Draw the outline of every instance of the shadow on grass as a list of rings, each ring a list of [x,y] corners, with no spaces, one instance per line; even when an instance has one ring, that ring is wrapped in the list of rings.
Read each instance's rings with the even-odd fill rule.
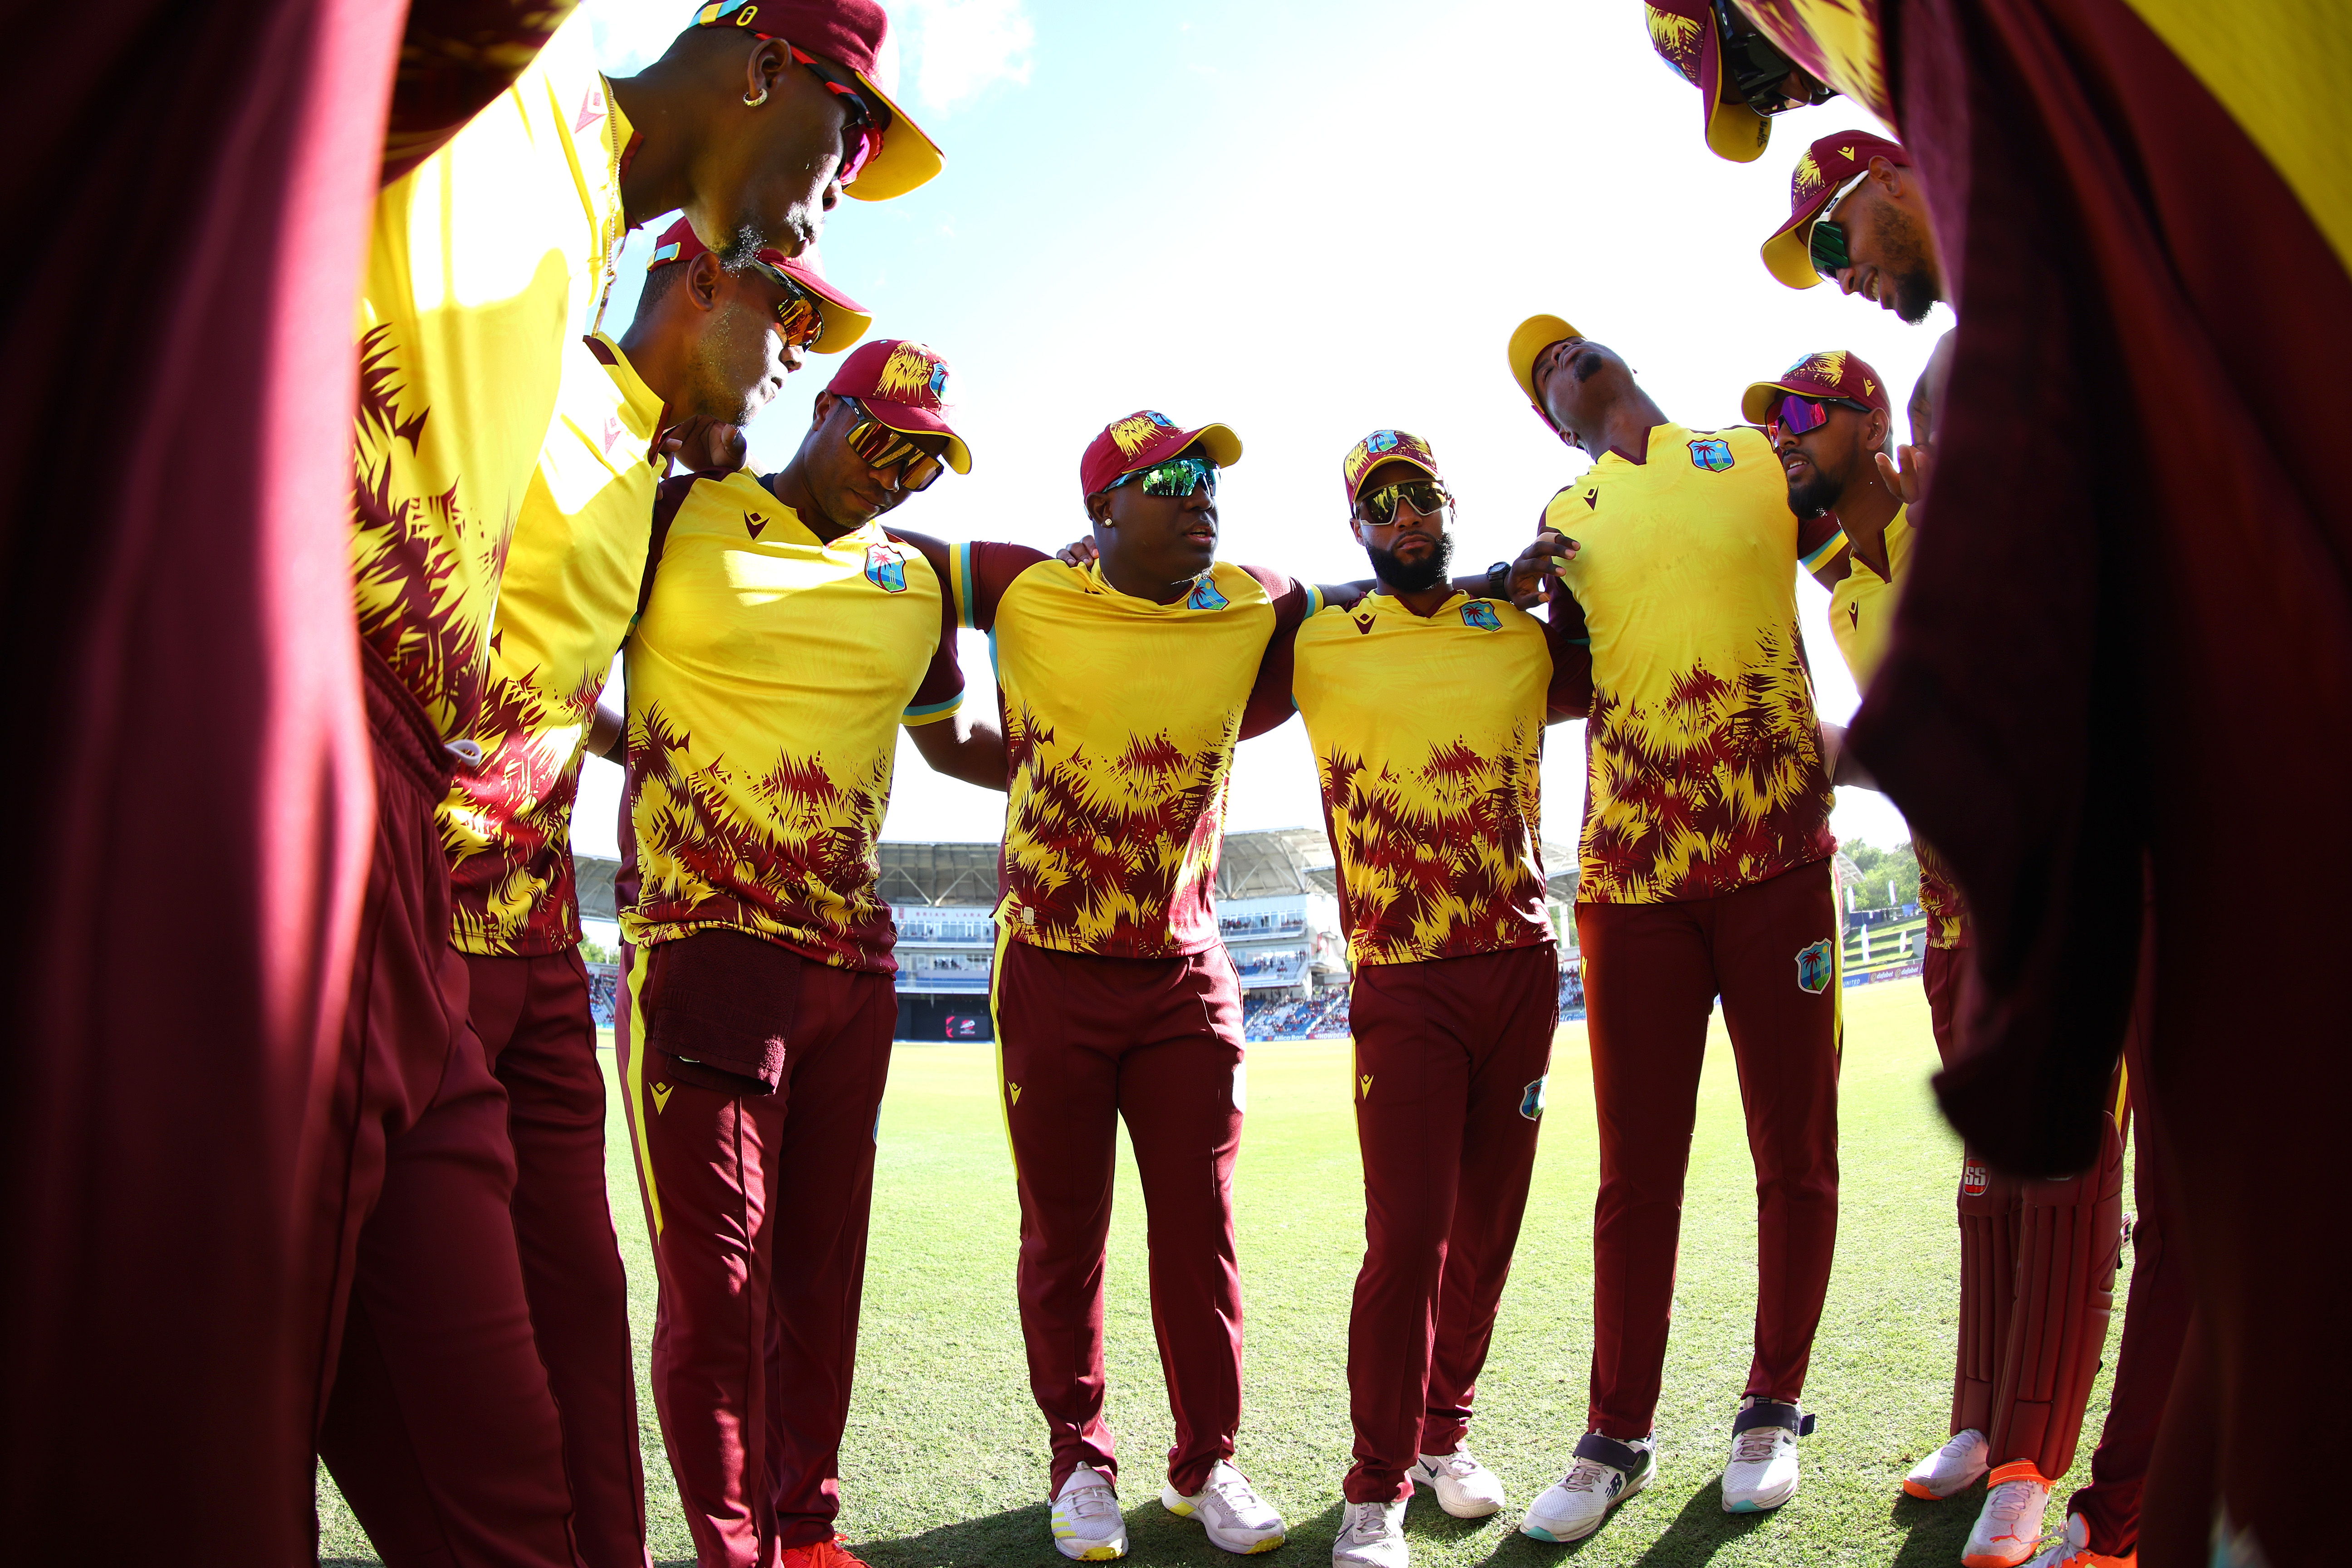
[[[1692,1493],[1678,1513],[1636,1562],[1637,1568],[1678,1568],[1708,1563],[1717,1552],[1770,1521],[1771,1514],[1726,1514],[1722,1510],[1719,1480],[1710,1480]],[[1481,1563],[1513,1568],[1537,1568],[1572,1558],[1611,1538],[1612,1525],[1606,1521],[1593,1534],[1562,1546],[1538,1542],[1512,1530]]]
[[[1899,1493],[1889,1512],[1890,1522],[1906,1536],[1903,1546],[1890,1563],[1889,1568],[1944,1568],[1958,1560],[1970,1529],[1981,1509],[1985,1493],[1981,1487],[1973,1487],[1967,1491],[1941,1501],[1929,1501]]]

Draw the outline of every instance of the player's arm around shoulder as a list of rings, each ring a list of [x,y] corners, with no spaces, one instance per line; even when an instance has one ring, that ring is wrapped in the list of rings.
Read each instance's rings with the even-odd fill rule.
[[[957,654],[957,634],[962,618],[953,584],[961,552],[970,550],[922,533],[889,526],[886,535],[919,553],[940,584],[941,615],[931,664],[901,721],[926,763],[935,771],[979,787],[1003,792],[1009,788],[1009,758],[1003,735],[996,724],[970,718],[963,708],[963,679]],[[960,563],[966,572],[973,570],[968,558]]]
[[[1541,626],[1552,672],[1545,692],[1548,725],[1589,718],[1593,696],[1591,636],[1584,608],[1572,590],[1567,570],[1580,553],[1581,546],[1566,533],[1562,524],[1572,520],[1571,507],[1585,495],[1588,486],[1571,485],[1556,493],[1538,518],[1538,544],[1548,539],[1559,540],[1564,547],[1556,556],[1557,565],[1543,585],[1544,613]]]

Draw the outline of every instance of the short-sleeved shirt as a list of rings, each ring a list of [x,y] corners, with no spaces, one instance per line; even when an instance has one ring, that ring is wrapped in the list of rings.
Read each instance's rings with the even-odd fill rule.
[[[1848,574],[1832,590],[1830,622],[1841,653],[1857,686],[1866,690],[1885,656],[1915,540],[1906,508],[1899,508],[1885,528],[1884,544],[1891,575],[1883,577],[1857,552],[1852,553]],[[1948,948],[1968,945],[1965,901],[1948,867],[1927,844],[1915,837],[1913,844],[1920,869],[1920,903],[1928,919],[1929,944]]]
[[[871,521],[827,542],[752,474],[666,480],[654,517],[659,549],[649,597],[626,646],[628,781],[622,927],[631,943],[654,944],[716,927],[745,931],[839,969],[894,973],[895,928],[877,892],[879,835],[888,803],[898,727],[944,720],[960,709],[962,690],[943,577],[947,547]]]
[[[1704,432],[1665,423],[1651,428],[1644,464],[1609,452],[1548,505],[1545,521],[1580,543],[1561,574],[1589,628],[1593,698],[1586,735],[1589,784],[1580,846],[1580,902],[1650,903],[1719,896],[1832,856],[1836,847],[1829,825],[1832,800],[1794,595],[1796,572],[1834,552],[1839,536],[1833,519],[1801,526],[1787,504],[1785,474],[1762,434],[1749,427]]]
[[[617,163],[632,132],[590,60],[587,21],[576,18],[560,30],[527,71],[438,151],[380,194],[358,314],[360,375],[352,547],[359,629],[451,742],[469,738],[487,678],[488,640],[506,552],[555,410],[565,350],[602,283],[625,228]]]
[[[484,700],[471,730],[482,761],[458,773],[438,815],[453,876],[453,945],[468,953],[529,955],[565,951],[582,939],[569,837],[584,738],[612,664],[635,614],[659,473],[654,450],[663,405],[611,341],[598,334],[568,348],[558,409],[516,525],[492,627]]]
[[[1182,601],[1168,605],[1122,594],[1103,577],[1098,563],[1079,571],[1021,545],[959,544],[952,574],[960,623],[990,633],[1011,773],[996,918],[1012,940],[1059,951],[1125,958],[1168,958],[1205,952],[1218,943],[1213,893],[1236,742],[1286,720],[1290,712],[1287,652],[1298,623],[1322,604],[1317,590],[1272,572],[1218,562]]]
[[[1506,601],[1455,595],[1426,617],[1385,593],[1373,593],[1352,606],[1328,606],[1304,622],[1296,640],[1293,689],[1316,758],[1325,820],[1338,865],[1340,905],[1352,963],[1396,963],[1498,952],[1554,940],[1544,912],[1546,879],[1540,856],[1539,761],[1548,715],[1555,667],[1546,626]]]

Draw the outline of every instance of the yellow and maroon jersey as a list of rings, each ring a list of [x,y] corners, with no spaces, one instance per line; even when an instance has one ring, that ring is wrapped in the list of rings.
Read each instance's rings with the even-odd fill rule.
[[[1709,433],[1664,423],[1651,428],[1645,463],[1609,452],[1547,507],[1545,523],[1580,542],[1561,579],[1581,609],[1590,637],[1592,700],[1586,735],[1589,781],[1580,849],[1580,902],[1645,903],[1717,896],[1832,855],[1831,795],[1796,607],[1795,575],[1837,548],[1842,537],[1832,518],[1801,525],[1787,505],[1785,477],[1763,434],[1747,426]]]
[[[1297,636],[1291,687],[1317,761],[1326,825],[1339,871],[1339,896],[1352,963],[1395,963],[1497,952],[1554,940],[1544,911],[1546,873],[1540,860],[1539,775],[1543,732],[1549,713],[1580,708],[1581,660],[1557,675],[1546,626],[1506,601],[1455,595],[1425,618],[1388,595],[1375,592],[1351,606],[1331,605],[1307,619]]]
[[[2242,0],[2223,7],[2204,0],[2124,0],[2130,9],[2200,81],[2294,192],[2341,261],[2352,268],[2352,163],[2342,156],[2347,120],[2340,86],[2352,68],[2352,30],[2320,20],[2325,8],[2303,0]],[[1823,82],[1853,99],[1891,126],[1897,124],[1883,49],[1883,0],[1742,0],[1743,8],[1788,57]]]
[[[1866,690],[1885,653],[1899,594],[1899,584],[1906,575],[1914,541],[1906,508],[1899,508],[1885,528],[1884,545],[1892,576],[1883,577],[1855,552],[1850,552],[1847,574],[1832,588],[1829,616],[1831,627],[1842,657],[1859,689]]]
[[[485,695],[471,732],[482,760],[458,773],[438,816],[453,873],[453,945],[469,953],[526,955],[562,952],[581,940],[569,830],[585,735],[612,664],[636,609],[659,471],[654,451],[663,406],[612,342],[598,334],[568,348],[557,412],[516,524],[490,636]]]
[[[1885,527],[1884,539],[1891,576],[1883,577],[1856,552],[1850,553],[1848,574],[1832,588],[1829,619],[1842,655],[1858,687],[1866,690],[1886,652],[1895,609],[1916,539],[1905,508],[1900,508]],[[1920,869],[1920,904],[1928,920],[1927,939],[1931,945],[1948,948],[1967,945],[1966,905],[1947,867],[1927,844],[1915,837],[1913,844]]]
[[[752,474],[667,480],[655,510],[656,570],[626,652],[628,782],[621,922],[627,940],[643,946],[722,926],[761,936],[837,968],[895,973],[890,910],[877,897],[878,837],[887,806],[898,727],[942,720],[961,708],[962,685],[944,581],[946,546],[871,522],[830,542],[822,541]]]
[[[1234,744],[1290,715],[1287,652],[1298,624],[1322,603],[1315,589],[1268,571],[1218,563],[1184,600],[1167,605],[1119,593],[1093,564],[1081,572],[1024,546],[981,543],[955,547],[952,584],[960,623],[991,634],[1011,773],[997,920],[1013,940],[1071,952],[1157,959],[1203,952],[1218,944],[1213,894]]]
[[[453,742],[467,739],[480,703],[501,566],[555,410],[565,346],[604,281],[625,227],[616,165],[631,132],[589,58],[586,23],[575,19],[560,31],[520,78],[447,143],[380,194],[358,314],[361,381],[356,428],[352,553],[359,629]]]

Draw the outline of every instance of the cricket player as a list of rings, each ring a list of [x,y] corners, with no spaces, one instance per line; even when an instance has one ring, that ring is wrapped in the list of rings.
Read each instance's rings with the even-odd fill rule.
[[[565,349],[590,311],[627,224],[683,206],[697,233],[750,251],[804,249],[845,184],[877,178],[865,194],[887,195],[937,166],[937,154],[868,79],[887,23],[877,6],[779,0],[760,8],[761,26],[793,27],[792,44],[723,21],[713,5],[644,74],[610,83],[593,68],[584,21],[563,28],[517,81],[451,141],[383,192],[357,314],[361,365],[351,549],[376,777],[377,823],[331,1116],[335,1141],[320,1179],[316,1293],[320,1452],[386,1560],[543,1564],[578,1562],[559,1419],[532,1334],[510,1205],[516,1174],[505,1100],[473,1027],[465,959],[451,946],[453,890],[436,818],[458,766],[475,764],[500,572],[554,415]]]
[[[2339,1549],[2333,1450],[2352,1368],[2334,1305],[2352,1290],[2352,1262],[2307,1244],[2319,1211],[2279,1195],[2329,1191],[2336,1117],[2352,1081],[2343,1053],[2296,1046],[2336,1029],[2342,1003],[2321,948],[2293,940],[2266,956],[2260,985],[2210,961],[2199,931],[2217,906],[2263,910],[2286,931],[2326,927],[2326,893],[2352,873],[2352,851],[2338,841],[2290,863],[2211,852],[2214,821],[2294,821],[2339,790],[2352,717],[2352,514],[2326,433],[2352,413],[2339,372],[2352,339],[2352,188],[2335,153],[2352,139],[2352,112],[2331,86],[2352,68],[2352,35],[2312,7],[2251,0],[2213,28],[2195,6],[2108,0],[1754,0],[1753,19],[1804,68],[1885,119],[1917,158],[1948,295],[1962,310],[1929,519],[1903,614],[1853,744],[1969,887],[1975,959],[1968,1051],[1937,1082],[1948,1113],[1998,1161],[2021,1170],[2074,1171],[2093,1163],[2107,1075],[2140,993],[2142,888],[2153,886],[2152,1119],[2168,1148],[2198,1308],[2155,1466],[2188,1483],[2148,1497],[2142,1528],[2149,1563],[2321,1561]],[[2310,1258],[2289,1292],[2264,1279],[2282,1257]],[[2260,277],[2212,256],[2223,233]],[[2231,1041],[2272,1042],[2253,1072]]]
[[[1377,588],[1352,606],[1330,605],[1307,619],[1297,636],[1292,690],[1315,753],[1349,945],[1356,1118],[1365,1168],[1367,1247],[1349,1324],[1349,1380],[1356,1449],[1333,1561],[1342,1568],[1405,1568],[1402,1513],[1418,1483],[1429,1485],[1450,1515],[1480,1519],[1505,1506],[1502,1484],[1465,1443],[1475,1382],[1484,1364],[1528,1194],[1558,1016],[1559,966],[1540,861],[1539,767],[1544,725],[1582,713],[1591,692],[1585,647],[1551,643],[1582,627],[1572,616],[1549,628],[1503,598],[1467,595],[1449,582],[1454,505],[1428,443],[1409,433],[1383,428],[1357,442],[1341,464],[1352,532],[1371,560]]]
[[[2016,1568],[2038,1552],[2049,1491],[2069,1468],[2106,1336],[2121,1243],[2121,1137],[2108,1140],[2097,1166],[2070,1181],[2021,1180],[1993,1171],[1979,1150],[1965,1151],[1959,1184],[1960,1325],[1949,1442],[1920,1461],[1903,1484],[1911,1496],[1947,1499],[1986,1479],[1990,1487],[1961,1556],[1965,1568]],[[1876,459],[1892,447],[1892,411],[1883,377],[1850,352],[1830,351],[1804,356],[1776,379],[1751,384],[1743,395],[1743,416],[1768,430],[1787,474],[1789,507],[1800,517],[1836,516],[1849,542],[1848,572],[1832,592],[1831,628],[1858,685],[1867,687],[1885,647],[1914,542],[1906,508],[1885,482]],[[1920,843],[1921,901],[1930,921],[1923,976],[1939,1053],[1949,1060],[1967,933],[1965,910],[1942,879],[1931,850]]]
[[[1547,507],[1543,525],[1580,542],[1559,579],[1589,627],[1592,694],[1578,913],[1602,1165],[1595,1223],[1595,1340],[1588,1428],[1565,1479],[1530,1506],[1521,1529],[1540,1540],[1576,1541],[1656,1474],[1655,1412],[1669,1329],[1681,1198],[1708,1018],[1718,994],[1739,1069],[1759,1187],[1759,1277],[1754,1357],[1734,1416],[1721,1504],[1729,1512],[1776,1509],[1798,1489],[1797,1440],[1811,1425],[1798,1405],[1832,1266],[1837,1209],[1836,1099],[1841,1031],[1829,776],[1798,624],[1794,580],[1843,546],[1833,521],[1802,522],[1789,510],[1781,469],[1758,431],[1695,431],[1669,421],[1617,354],[1554,316],[1534,316],[1513,332],[1507,355],[1514,378],[1549,427],[1596,461]]]
[[[1103,1278],[1118,1121],[1126,1120],[1150,1216],[1150,1299],[1176,1431],[1160,1500],[1226,1551],[1248,1554],[1281,1545],[1286,1527],[1232,1460],[1241,1412],[1242,1315],[1230,1183],[1246,1099],[1238,977],[1218,937],[1212,896],[1234,743],[1288,717],[1287,661],[1267,658],[1323,600],[1314,585],[1217,561],[1216,475],[1241,457],[1240,439],[1223,424],[1186,427],[1147,409],[1112,422],[1085,449],[1079,477],[1099,556],[1081,569],[1018,545],[958,545],[952,580],[960,624],[992,633],[1010,774],[992,994],[1003,1096],[1023,1222],[1017,1287],[1033,1392],[1050,1428],[1054,1543],[1067,1558],[1116,1559],[1127,1551],[1112,1434],[1104,1421]]]
[[[2052,1486],[2068,1471],[2104,1346],[2119,1245],[2123,1139],[2147,1089],[2146,1011],[2135,1018],[2113,1107],[2116,1132],[2090,1173],[2056,1182],[2000,1173],[1974,1148],[1964,1153],[1958,1201],[1961,1232],[1961,1324],[1949,1442],[1920,1462],[1903,1484],[1914,1497],[1946,1498],[1989,1476],[1990,1488],[1962,1558],[1968,1568],[2010,1568],[2036,1554]],[[1907,475],[1885,459],[1891,420],[1882,380],[1855,356],[1834,352],[1805,357],[1778,379],[1748,387],[1742,412],[1770,430],[1789,477],[1790,507],[1801,516],[1834,512],[1852,545],[1849,574],[1832,591],[1831,626],[1858,685],[1866,689],[1885,651],[1914,541],[1900,488]],[[2043,1568],[2109,1568],[2136,1552],[2140,1496],[2189,1310],[2184,1272],[2168,1240],[2178,1233],[2162,1151],[2151,1143],[2152,1119],[2139,1115],[2135,1177],[2134,1274],[2107,1418],[2092,1461],[2092,1482],[2070,1499],[2065,1539],[2047,1554]],[[1967,910],[1937,857],[1921,841],[1922,902],[1930,919],[1924,976],[1939,1055],[1952,1060],[1968,938]],[[1931,389],[1941,377],[1948,336],[1911,397],[1912,446],[1903,454],[1909,478],[1923,478],[1933,439]]]
[[[887,514],[971,457],[951,425],[947,363],[920,342],[880,339],[852,353],[827,386],[795,458],[764,480],[746,471],[669,481],[656,521],[657,568],[627,650],[626,982],[623,1079],[660,1285],[651,1381],[668,1453],[701,1568],[863,1568],[836,1541],[838,1450],[850,1400],[879,1110],[897,1018],[891,914],[877,892],[877,850],[902,725],[935,767],[999,788],[1005,778],[1002,736],[962,721],[946,546],[885,523]]]
[[[843,353],[864,330],[869,318],[802,259],[764,249],[752,265],[730,273],[680,219],[656,243],[631,330],[619,342],[594,332],[567,362],[557,416],[522,506],[503,575],[484,702],[472,731],[484,760],[458,774],[438,818],[454,879],[453,945],[466,957],[471,1023],[506,1097],[517,1171],[513,1214],[533,1332],[561,1419],[579,1552],[590,1568],[621,1568],[646,1561],[643,1485],[625,1282],[606,1197],[604,1092],[570,851],[572,812],[584,744],[603,684],[636,610],[664,447],[682,443],[668,428],[733,434],[764,405],[805,352]],[[715,467],[732,451],[682,451],[688,468]]]

